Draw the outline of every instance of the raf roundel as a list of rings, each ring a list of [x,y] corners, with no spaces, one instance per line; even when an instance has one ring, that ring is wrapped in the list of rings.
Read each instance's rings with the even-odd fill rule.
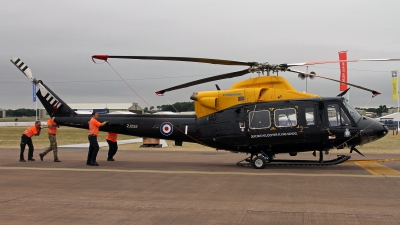
[[[164,122],[160,127],[160,130],[163,135],[168,136],[173,132],[173,128],[172,124],[168,122]]]

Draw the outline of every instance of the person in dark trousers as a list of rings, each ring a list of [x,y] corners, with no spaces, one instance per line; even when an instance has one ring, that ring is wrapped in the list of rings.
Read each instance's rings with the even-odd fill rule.
[[[58,127],[59,129],[59,125],[54,122],[55,117],[51,117],[48,121],[47,119],[48,133],[48,137],[50,141],[50,145],[44,152],[39,154],[41,161],[43,161],[44,156],[51,151],[53,151],[54,157],[54,162],[61,162],[58,158],[58,150],[56,138],[57,130]]]
[[[108,132],[108,134],[106,140],[109,146],[108,156],[107,161],[115,161],[114,158],[113,158],[116,153],[118,149],[117,139],[118,135],[117,133]]]
[[[38,136],[40,135],[41,127],[41,122],[39,121],[35,121],[35,124],[31,126],[25,130],[21,137],[20,150],[21,148],[20,155],[20,162],[26,162],[26,160],[24,158],[24,151],[27,144],[29,148],[28,157],[28,161],[35,161],[35,159],[33,157],[34,148],[32,140],[32,136]]]
[[[86,164],[92,166],[99,166],[99,165],[96,161],[97,155],[99,150],[99,146],[97,140],[98,133],[99,131],[99,127],[103,126],[108,122],[106,121],[105,121],[101,123],[97,120],[98,118],[98,113],[93,111],[92,116],[92,117],[89,122],[89,132],[88,139],[90,144],[88,153],[87,162]]]

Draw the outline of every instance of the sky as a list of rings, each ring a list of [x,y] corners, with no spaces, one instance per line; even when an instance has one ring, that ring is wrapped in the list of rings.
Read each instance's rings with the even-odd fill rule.
[[[42,81],[62,99],[67,103],[116,103],[137,102],[142,108],[190,101],[192,92],[215,90],[215,83],[222,89],[228,89],[236,82],[259,75],[254,73],[235,78],[217,81],[170,92],[158,97],[156,91],[206,77],[246,69],[242,66],[230,66],[183,62],[116,59],[109,59],[108,63],[93,64],[91,56],[97,54],[120,55],[198,57],[251,62],[288,63],[329,60],[337,60],[339,51],[347,51],[348,59],[367,59],[400,58],[399,1],[354,0],[348,1],[293,0],[287,1],[248,0],[244,1],[232,0],[153,0],[106,1],[50,0],[23,1],[19,0],[1,0],[0,14],[0,109],[36,108],[36,104],[32,100],[32,86],[29,81],[9,60],[16,55],[29,66],[34,77]],[[367,108],[383,105],[394,108],[398,104],[391,96],[391,70],[400,70],[400,61],[390,62],[368,62],[348,63],[348,82],[381,92],[379,96],[371,99],[372,93],[351,87],[348,97],[353,106]],[[339,94],[339,83],[321,79],[299,80],[296,73],[280,73],[299,91],[305,91],[325,97],[332,97]],[[314,71],[319,75],[339,80],[339,63],[293,68],[302,71]],[[38,108],[43,108],[39,101]]]

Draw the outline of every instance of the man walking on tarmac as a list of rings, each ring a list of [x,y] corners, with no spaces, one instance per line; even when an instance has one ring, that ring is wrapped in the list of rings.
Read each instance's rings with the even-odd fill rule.
[[[48,121],[47,119],[48,133],[48,137],[50,141],[50,145],[44,152],[39,154],[41,161],[43,161],[44,156],[51,151],[53,151],[54,157],[54,162],[61,162],[58,158],[57,154],[58,152],[57,143],[56,138],[57,128],[59,128],[59,124],[58,126],[54,121],[55,117],[51,117]]]
[[[96,162],[96,158],[99,150],[99,146],[97,140],[99,129],[100,126],[104,126],[107,122],[108,121],[105,121],[101,123],[97,120],[98,118],[98,113],[93,111],[92,116],[92,117],[89,122],[89,132],[88,139],[90,144],[88,153],[87,162],[86,164],[92,166],[98,166],[100,165]]]
[[[117,133],[108,132],[108,134],[106,140],[109,146],[108,156],[107,161],[115,161],[114,158],[113,158],[116,153],[118,149],[117,139],[118,135]]]
[[[31,157],[33,157],[34,147],[32,141],[32,136],[38,136],[40,135],[41,127],[41,122],[39,121],[35,121],[35,125],[33,125],[26,129],[22,135],[21,138],[20,149],[21,147],[20,158],[19,162],[26,162],[26,160],[24,158],[24,151],[27,144],[29,148],[28,157],[28,161],[35,161],[35,159]]]

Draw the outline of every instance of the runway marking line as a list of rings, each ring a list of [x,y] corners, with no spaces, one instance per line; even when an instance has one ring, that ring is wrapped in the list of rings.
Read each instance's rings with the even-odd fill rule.
[[[378,163],[379,162],[367,161],[359,161],[354,163],[356,164],[369,172],[374,175],[400,175],[400,172],[396,170],[390,168]]]
[[[91,169],[75,168],[48,168],[26,167],[0,167],[0,170],[26,170],[49,171],[65,171],[88,172],[108,172],[131,173],[150,173],[173,174],[189,174],[212,175],[238,175],[261,176],[293,176],[316,177],[352,177],[375,178],[380,178],[389,177],[400,178],[400,173],[394,174],[375,174],[371,175],[359,174],[312,174],[290,173],[268,173],[268,170],[264,173],[260,173],[255,171],[254,173],[248,172],[229,172],[207,171],[177,171],[155,170],[134,170],[112,169],[103,169],[95,168]]]
[[[400,161],[400,158],[390,158],[386,159],[373,159],[357,160],[349,160],[344,162],[345,164],[361,162],[387,162]]]

